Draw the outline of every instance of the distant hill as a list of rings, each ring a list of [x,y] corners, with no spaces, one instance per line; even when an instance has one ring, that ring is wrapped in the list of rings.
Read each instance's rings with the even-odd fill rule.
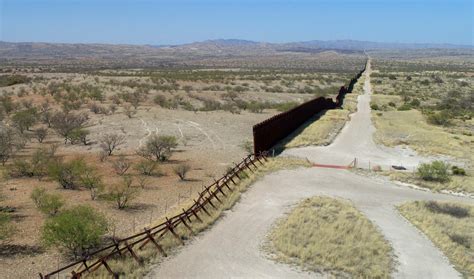
[[[415,44],[387,43],[347,40],[294,42],[288,43],[272,43],[233,39],[218,39],[179,45],[162,45],[158,46],[148,45],[104,44],[74,44],[58,43],[24,42],[17,43],[0,41],[0,63],[22,63],[39,65],[50,64],[61,64],[75,67],[86,64],[92,65],[115,66],[139,67],[146,66],[154,67],[159,66],[167,66],[176,64],[185,65],[196,64],[196,62],[206,60],[208,65],[214,65],[213,59],[243,59],[256,61],[262,58],[277,60],[284,56],[296,63],[295,57],[296,53],[303,56],[321,53],[325,55],[338,54],[355,54],[363,57],[365,51],[396,50],[413,50],[438,49],[442,52],[449,50],[461,52],[465,55],[472,55],[473,46],[441,44]]]

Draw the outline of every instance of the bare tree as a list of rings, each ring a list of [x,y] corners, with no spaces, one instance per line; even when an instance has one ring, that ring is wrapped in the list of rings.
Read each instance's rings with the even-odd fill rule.
[[[126,104],[125,106],[124,104],[124,111],[128,118],[132,118],[136,113],[136,109],[133,109],[131,105],[130,104]]]
[[[41,127],[34,131],[34,135],[36,139],[37,139],[39,143],[42,143],[45,138],[46,138],[47,134],[47,128]]]
[[[133,181],[131,177],[129,176],[124,176],[123,178],[123,182],[114,186],[111,191],[110,194],[112,198],[116,201],[118,210],[119,209],[123,209],[128,205],[129,201],[133,199],[136,195],[138,191],[138,189],[137,188],[132,186]]]
[[[187,173],[191,170],[191,167],[187,164],[179,164],[173,168],[174,173],[183,181],[187,178],[186,177]]]
[[[113,164],[113,168],[116,174],[121,176],[125,174],[131,166],[131,162],[123,155],[120,155],[119,158],[112,163]]]
[[[100,147],[106,152],[107,152],[108,156],[112,155],[113,151],[119,146],[125,143],[125,138],[123,135],[113,134],[105,134],[101,139]]]
[[[24,145],[24,139],[18,136],[15,131],[10,128],[0,127],[0,162],[4,165],[11,157],[15,155],[17,151],[21,149]]]
[[[86,114],[79,114],[60,112],[56,112],[58,113],[54,114],[51,120],[52,126],[56,132],[60,135],[64,137],[65,143],[70,139],[71,134],[74,130],[82,128],[82,125],[86,122],[88,118]]]

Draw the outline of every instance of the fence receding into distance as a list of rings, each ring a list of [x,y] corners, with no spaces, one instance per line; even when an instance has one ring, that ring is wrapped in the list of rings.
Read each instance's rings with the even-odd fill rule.
[[[184,245],[182,237],[178,234],[177,227],[184,228],[195,234],[190,224],[194,222],[202,222],[200,215],[210,215],[209,211],[216,208],[234,189],[239,180],[244,179],[244,171],[254,172],[267,158],[268,151],[278,142],[290,134],[306,121],[316,114],[324,110],[335,109],[342,106],[346,94],[352,92],[353,87],[364,71],[365,66],[355,77],[351,79],[347,87],[341,87],[335,101],[330,98],[319,97],[304,103],[288,111],[274,116],[258,124],[253,127],[254,143],[254,154],[249,155],[219,179],[204,189],[189,208],[170,218],[166,217],[165,221],[150,228],[146,228],[141,232],[122,239],[115,239],[109,244],[93,252],[89,253],[78,260],[44,275],[40,273],[40,279],[47,279],[68,273],[71,278],[77,279],[95,272],[100,269],[104,269],[114,278],[120,277],[111,267],[108,263],[112,259],[129,255],[141,264],[141,260],[136,253],[137,249],[142,249],[147,245],[153,245],[161,255],[167,256],[166,250],[159,244],[165,235],[170,235]]]
[[[343,103],[345,95],[352,92],[354,86],[365,70],[365,65],[364,68],[355,75],[350,81],[347,87],[343,85],[340,89],[335,101],[330,98],[319,97],[304,103],[288,111],[280,113],[253,126],[253,130],[254,152],[257,153],[270,150],[273,146],[296,130],[299,127],[313,116],[325,110],[340,108]]]

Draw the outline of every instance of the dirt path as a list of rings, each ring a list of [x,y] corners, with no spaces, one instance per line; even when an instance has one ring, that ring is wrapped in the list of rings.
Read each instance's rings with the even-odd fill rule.
[[[401,278],[456,278],[460,276],[444,256],[429,240],[398,213],[394,206],[406,201],[435,199],[440,200],[453,200],[473,203],[473,199],[420,191],[396,185],[388,181],[364,177],[345,170],[315,168],[276,172],[266,176],[251,187],[243,196],[240,202],[207,232],[200,235],[190,244],[184,247],[177,255],[166,260],[151,271],[147,278],[227,278],[232,277],[255,278],[306,278],[325,277],[317,274],[301,272],[286,265],[279,264],[267,259],[260,247],[273,223],[287,212],[291,206],[304,198],[316,195],[324,195],[349,199],[374,223],[391,243],[398,262],[394,277]],[[333,144],[327,147],[314,147],[291,150],[284,153],[306,157],[319,163],[337,164],[350,162],[354,157],[363,155],[369,160],[385,165],[402,160],[413,165],[424,158],[399,156],[392,150],[384,150],[375,145],[371,138],[374,129],[370,121],[370,80],[366,77],[365,94],[359,98],[358,112],[354,115]],[[369,63],[367,73],[371,73]]]
[[[175,256],[166,260],[149,274],[147,278],[189,278],[193,277],[204,278],[227,278],[232,277],[255,278],[315,278],[315,274],[300,272],[286,265],[278,264],[266,258],[260,247],[273,223],[285,213],[294,204],[306,197],[317,195],[324,195],[349,199],[376,224],[384,235],[392,243],[399,265],[394,277],[404,278],[456,278],[460,275],[452,268],[439,250],[435,248],[431,242],[396,212],[394,205],[404,201],[429,199],[471,201],[465,198],[419,191],[360,176],[344,170],[312,168],[287,171],[282,171],[268,175],[253,185],[251,189],[243,195],[242,200],[207,232],[198,237]]]
[[[419,156],[411,150],[407,149],[382,147],[375,144],[372,136],[375,130],[371,120],[371,115],[370,102],[372,91],[370,80],[371,67],[369,60],[365,73],[364,94],[358,96],[358,101],[357,112],[351,115],[351,120],[347,123],[330,146],[314,146],[290,149],[286,150],[282,155],[292,155],[302,157],[306,157],[310,160],[322,164],[347,165],[355,158],[357,158],[358,166],[365,168],[369,166],[379,165],[384,169],[389,169],[391,165],[402,165],[411,170],[421,162],[431,161],[433,158]]]

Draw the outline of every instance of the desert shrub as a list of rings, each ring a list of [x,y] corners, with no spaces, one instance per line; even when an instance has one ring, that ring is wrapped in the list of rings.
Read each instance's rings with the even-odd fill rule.
[[[457,205],[446,203],[441,203],[434,201],[429,201],[425,203],[425,207],[432,212],[437,213],[439,213],[449,215],[458,218],[462,218],[470,216],[469,210],[466,208]]]
[[[425,79],[421,81],[420,80],[420,84],[425,85],[423,86],[428,86],[430,84],[429,80]]]
[[[404,104],[398,107],[397,110],[400,111],[407,111],[412,109],[411,105],[409,104],[411,103],[404,103]]]
[[[42,228],[42,241],[48,246],[55,246],[64,249],[76,257],[85,254],[88,250],[96,247],[100,244],[103,237],[107,231],[108,223],[106,217],[102,214],[98,212],[91,207],[82,205],[66,210],[55,216],[46,220]]]
[[[445,182],[449,180],[450,179],[448,169],[449,171],[449,164],[446,163],[442,161],[437,160],[430,163],[424,163],[419,166],[417,170],[417,173],[420,178],[427,181],[432,181]]]
[[[447,125],[451,124],[451,117],[449,113],[445,111],[440,111],[442,112],[435,112],[428,115],[427,120],[430,124],[445,126],[449,126]]]
[[[469,249],[470,247],[471,239],[470,237],[466,235],[462,235],[457,233],[454,233],[449,235],[449,238],[454,242]]]
[[[50,164],[48,168],[48,173],[51,178],[55,180],[65,189],[75,189],[79,187],[81,182],[81,177],[83,173],[87,168],[85,161],[80,158],[78,159],[74,159],[68,162],[65,162],[58,160]]]
[[[132,186],[133,181],[132,177],[128,176],[123,176],[123,179],[122,183],[117,184],[112,187],[112,189],[109,194],[110,198],[115,201],[118,209],[123,209],[127,207],[129,202],[134,198],[135,198],[138,192],[138,189]]]
[[[411,105],[409,106],[415,107],[419,107],[421,103],[419,99],[414,98],[414,100],[413,98],[409,104]]]
[[[262,113],[265,107],[262,103],[254,101],[251,101],[251,102],[247,104],[247,108],[250,112],[255,113]]]
[[[13,129],[6,127],[0,127],[0,161],[3,165],[13,156],[24,146],[24,139],[17,135]]]
[[[77,129],[82,128],[82,125],[86,122],[88,118],[86,114],[75,114],[67,112],[58,112],[51,116],[51,125],[58,134],[63,137],[66,143],[71,137],[71,132],[75,130],[77,136]]]
[[[12,224],[11,219],[9,214],[4,212],[0,212],[0,243],[5,242],[7,242],[13,234],[15,229],[14,225]]]
[[[275,105],[275,109],[278,111],[282,112],[290,110],[299,105],[297,102],[282,102],[284,103],[279,103]]]
[[[391,101],[392,102],[390,102],[387,104],[391,107],[396,107],[396,104],[395,103]]]
[[[8,175],[13,178],[26,177],[33,177],[34,175],[31,165],[27,160],[23,159],[16,159],[8,166],[7,171]]]
[[[58,214],[60,209],[64,204],[64,202],[60,195],[47,193],[44,188],[37,187],[33,189],[33,190],[30,196],[33,201],[38,209],[44,214],[50,216],[54,216]]]
[[[372,110],[380,110],[380,108],[378,104],[374,103],[373,102],[370,106]]]
[[[209,99],[204,99],[203,102],[203,108],[202,106],[200,110],[203,111],[213,111],[222,109],[222,104],[217,101]]]
[[[454,166],[451,167],[452,174],[455,175],[463,176],[467,174],[466,173],[465,169],[459,167],[454,165]]]
[[[13,85],[17,84],[26,83],[30,81],[30,78],[26,77],[28,76],[19,75],[13,74],[15,75],[0,75],[0,87],[10,86]]]
[[[75,128],[69,132],[68,136],[71,143],[72,144],[83,143],[81,144],[87,145],[88,143],[88,142],[87,138],[90,133],[89,131],[83,128]]]
[[[147,160],[142,160],[136,164],[135,168],[139,173],[143,175],[150,176],[156,175],[157,164],[155,161]]]
[[[110,112],[108,108],[106,106],[100,105],[96,103],[92,103],[91,105],[90,103],[90,111],[96,114],[109,114]]]
[[[124,111],[125,115],[129,118],[132,118],[136,113],[136,109],[132,108],[133,107],[128,104],[124,105]]]
[[[42,143],[45,138],[46,138],[48,130],[42,126],[34,131],[34,135],[38,142],[41,143]]]
[[[113,134],[106,134],[101,138],[100,143],[100,147],[110,156],[117,147],[125,143],[125,138],[123,135]]]
[[[81,187],[82,186],[90,191],[90,195],[92,200],[95,200],[99,194],[103,191],[104,187],[103,180],[102,182],[102,177],[98,174],[96,170],[92,168],[86,168],[82,174],[80,178]]]
[[[178,107],[178,103],[168,99],[165,96],[161,95],[156,95],[153,99],[154,103],[159,105],[160,107],[168,109],[175,109]]]
[[[254,145],[252,140],[246,140],[242,143],[241,147],[245,150],[247,154],[252,154],[254,150]]]
[[[131,166],[131,162],[123,155],[120,155],[112,164],[114,170],[116,174],[121,176],[125,174]]]
[[[148,139],[144,145],[139,149],[137,153],[141,156],[151,160],[160,161],[166,161],[171,156],[173,149],[177,147],[177,141],[176,137],[172,136],[159,136],[155,134],[148,138]]]
[[[41,177],[47,175],[47,169],[49,164],[54,158],[54,154],[51,153],[51,151],[43,148],[44,149],[39,149],[34,152],[29,160],[23,159],[18,159],[13,161],[11,165],[8,166],[7,171],[8,175],[15,178],[20,177]]]
[[[174,173],[182,180],[184,181],[186,178],[187,173],[191,170],[191,167],[187,164],[179,164],[173,168]]]
[[[31,126],[32,126],[36,123],[37,119],[37,112],[35,108],[31,108],[33,109],[28,109],[21,111],[17,112],[12,116],[12,120],[15,127],[22,133],[26,130],[29,130]]]

